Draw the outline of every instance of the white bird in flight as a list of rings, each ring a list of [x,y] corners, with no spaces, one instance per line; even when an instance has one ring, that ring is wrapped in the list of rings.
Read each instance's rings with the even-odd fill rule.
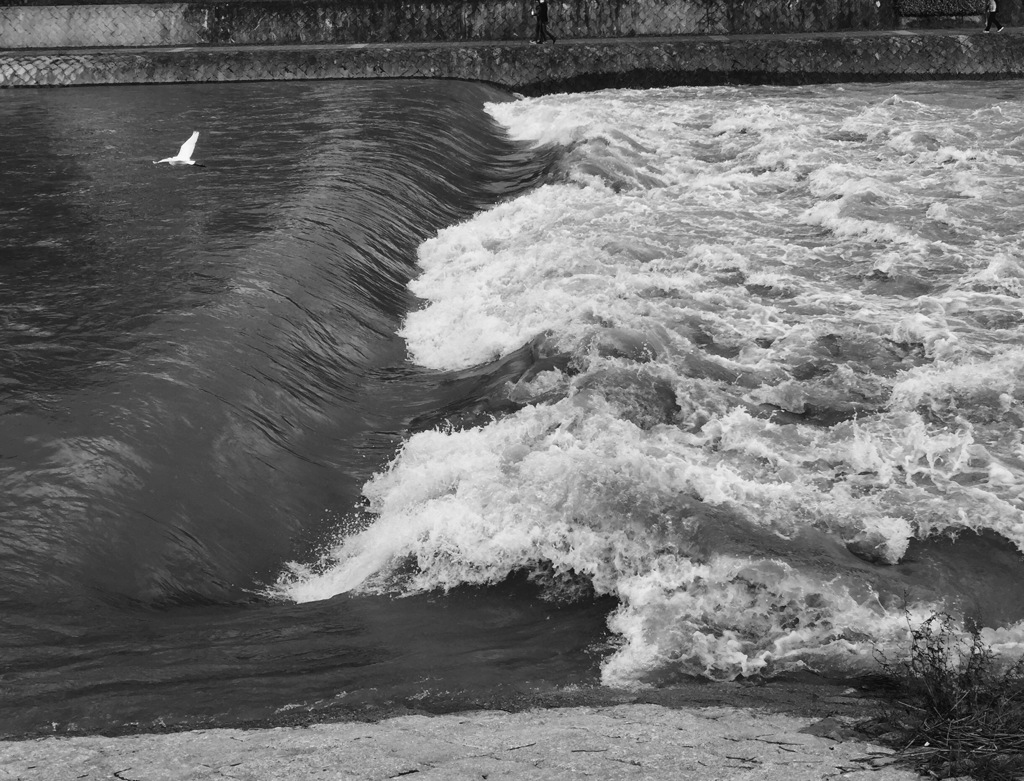
[[[195,165],[204,166],[195,162],[192,157],[199,135],[199,131],[194,131],[191,135],[188,140],[183,143],[177,155],[173,157],[165,158],[154,162],[154,164],[165,163],[172,165]]]

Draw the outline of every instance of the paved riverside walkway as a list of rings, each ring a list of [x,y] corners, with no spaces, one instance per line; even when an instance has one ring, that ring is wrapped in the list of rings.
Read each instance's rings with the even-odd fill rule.
[[[559,40],[556,44],[533,45],[523,41],[172,47],[0,51],[0,87],[372,78],[454,78],[487,81],[529,94],[620,86],[637,87],[685,84],[757,83],[795,84],[840,81],[884,81],[977,78],[1024,78],[1024,29],[1016,28],[989,35],[973,28],[911,31],[855,31],[819,34],[645,37]]]
[[[911,781],[919,776],[893,765],[890,750],[850,740],[840,722],[728,707],[675,709],[651,703],[520,712],[480,711],[441,716],[401,716],[374,723],[352,722],[255,730],[215,729],[171,734],[106,737],[51,738],[0,744],[0,781],[63,781],[73,779],[121,779],[125,781],[199,781],[203,779],[372,781],[407,777],[421,781],[497,780],[596,781],[654,780],[807,781],[846,779],[853,781]]]

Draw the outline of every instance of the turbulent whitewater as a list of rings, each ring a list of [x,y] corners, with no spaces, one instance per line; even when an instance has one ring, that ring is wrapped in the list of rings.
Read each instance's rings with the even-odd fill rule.
[[[875,653],[900,654],[910,624],[940,609],[982,626],[985,640],[1006,656],[1024,651],[1024,440],[1024,274],[1020,216],[1024,202],[1024,82],[667,89],[521,98],[487,85],[453,81],[365,80],[0,91],[7,150],[0,171],[0,737],[269,723],[514,704],[597,684],[659,687],[693,677],[721,680],[809,671],[840,679],[876,669]],[[151,164],[197,129],[204,168]]]
[[[844,673],[870,670],[875,650],[898,649],[911,622],[943,609],[983,625],[985,638],[1003,653],[1020,653],[1024,637],[1021,552],[1024,548],[1024,273],[1020,217],[1024,197],[1024,84],[1012,82],[771,88],[686,88],[554,96],[489,104],[488,109],[512,139],[558,159],[546,182],[448,228],[421,245],[411,291],[420,301],[400,327],[413,364],[450,373],[528,353],[532,365],[492,393],[488,407],[408,435],[395,459],[362,487],[367,509],[351,514],[323,555],[291,563],[272,591],[306,602],[351,592],[409,594],[496,583],[525,572],[551,600],[615,598],[601,676],[610,685],[660,684],[691,674],[719,679],[804,669]]]

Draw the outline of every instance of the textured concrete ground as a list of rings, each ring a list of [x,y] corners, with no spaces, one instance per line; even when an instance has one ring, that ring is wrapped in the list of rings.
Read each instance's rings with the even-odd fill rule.
[[[218,729],[159,735],[59,738],[0,743],[0,779],[66,780],[77,779],[121,779],[125,781],[198,781],[202,779],[365,780],[408,778],[453,781],[476,779],[548,779],[552,781],[652,779],[820,781],[835,778],[869,781],[911,781],[919,776],[894,766],[890,750],[855,740],[840,721],[729,707],[675,708],[649,704],[536,710],[517,713],[482,711],[440,716],[401,716],[374,723],[352,722],[253,730]]]

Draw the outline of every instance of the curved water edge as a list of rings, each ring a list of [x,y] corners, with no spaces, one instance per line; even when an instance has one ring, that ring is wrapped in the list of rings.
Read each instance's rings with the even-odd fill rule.
[[[414,272],[416,247],[437,230],[532,186],[551,162],[509,139],[482,107],[511,96],[479,83],[421,82],[229,85],[3,93],[0,108],[10,142],[0,203],[0,316],[4,325],[0,393],[0,604],[4,619],[0,640],[7,693],[0,708],[0,732],[98,730],[117,725],[245,721],[324,692],[373,690],[380,675],[408,695],[444,664],[431,657],[452,624],[426,604],[412,621],[401,607],[373,609],[352,598],[313,611],[269,604],[253,594],[291,557],[306,557],[358,501],[361,485],[388,461],[409,425],[451,405],[470,405],[504,369],[431,372],[408,365],[397,329],[413,301],[406,285]],[[206,168],[155,167],[151,161],[174,151],[193,129],[201,130],[195,156]],[[395,631],[421,620],[424,652],[402,646]],[[507,613],[534,623],[528,607]]]
[[[49,137],[19,139],[9,169],[4,298],[8,353],[2,399],[9,463],[5,518],[18,517],[19,530],[6,541],[5,561],[25,576],[7,578],[16,593],[92,590],[145,603],[240,599],[297,534],[310,535],[324,509],[355,502],[351,487],[337,490],[328,475],[354,466],[347,448],[370,432],[401,430],[405,404],[418,405],[408,384],[435,385],[433,378],[391,377],[404,352],[394,332],[411,299],[407,291],[416,246],[436,230],[528,185],[543,167],[494,133],[487,115],[467,108],[503,94],[478,85],[381,87],[366,83],[339,91],[315,86],[290,97],[282,87],[262,87],[263,103],[247,103],[252,88],[170,88],[158,91],[164,110],[157,122],[137,113],[153,91],[119,90],[32,101],[40,116],[16,124]],[[182,130],[200,124],[205,129],[196,155],[208,168],[188,171],[150,167],[150,149],[177,146]],[[272,523],[251,523],[273,506]],[[50,150],[51,160],[38,162],[40,142]],[[46,556],[62,565],[37,566]]]
[[[943,609],[977,622],[998,652],[1019,654],[1024,636],[1019,594],[1024,544],[1019,234],[1024,86],[1002,83],[798,88],[688,88],[552,96],[489,107],[515,138],[560,151],[560,169],[549,183],[441,232],[418,250],[421,271],[410,288],[428,304],[407,316],[401,332],[416,363],[448,371],[485,363],[533,341],[548,366],[506,389],[515,406],[484,426],[418,432],[364,489],[374,521],[365,530],[344,537],[314,565],[293,565],[278,591],[299,601],[354,591],[412,593],[499,581],[525,570],[556,599],[581,585],[619,601],[608,622],[618,646],[603,662],[603,681],[613,685],[663,684],[691,674],[721,679],[808,669],[843,675],[871,670],[877,649],[897,654],[911,622]]]
[[[0,704],[0,733],[159,729],[486,702],[490,690],[524,695],[601,681],[632,687],[811,670],[841,676],[866,670],[873,648],[899,645],[907,619],[940,606],[980,620],[999,651],[1020,650],[1019,247],[1021,83],[617,91],[523,101],[481,84],[415,82],[193,86],[0,93],[0,115],[14,131],[0,203],[0,312],[5,324],[0,410],[0,638],[7,695]],[[153,169],[198,126],[200,170]]]

